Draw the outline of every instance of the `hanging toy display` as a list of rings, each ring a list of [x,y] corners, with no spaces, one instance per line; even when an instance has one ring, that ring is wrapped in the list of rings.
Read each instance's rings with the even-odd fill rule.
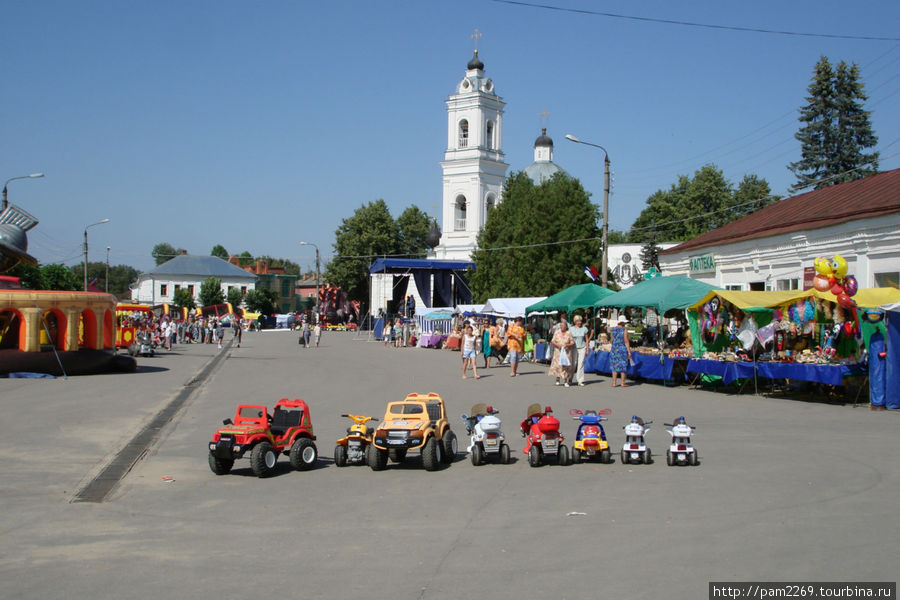
[[[848,274],[848,263],[840,254],[835,254],[831,260],[818,256],[814,261],[814,267],[817,273],[813,282],[814,287],[819,291],[830,291],[836,298],[839,305],[849,310],[852,317],[851,333],[858,336],[860,332],[859,319],[856,302],[853,298],[858,290],[858,283],[854,276]]]

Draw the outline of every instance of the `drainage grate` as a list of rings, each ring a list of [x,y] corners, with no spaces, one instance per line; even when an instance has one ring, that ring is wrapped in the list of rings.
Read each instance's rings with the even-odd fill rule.
[[[128,474],[135,464],[147,454],[151,445],[156,441],[160,433],[214,369],[227,353],[223,351],[216,355],[202,370],[198,375],[190,380],[171,402],[167,405],[118,452],[109,464],[104,467],[101,472],[74,495],[72,502],[103,502],[119,482]]]

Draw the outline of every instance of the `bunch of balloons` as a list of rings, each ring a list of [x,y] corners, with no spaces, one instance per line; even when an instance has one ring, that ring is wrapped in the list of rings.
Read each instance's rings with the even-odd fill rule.
[[[814,266],[817,273],[814,278],[813,283],[814,288],[819,291],[829,291],[837,297],[837,303],[846,308],[851,309],[856,307],[856,303],[852,297],[858,292],[858,283],[854,276],[847,274],[848,266],[846,260],[837,253],[831,260],[821,257],[815,259]]]

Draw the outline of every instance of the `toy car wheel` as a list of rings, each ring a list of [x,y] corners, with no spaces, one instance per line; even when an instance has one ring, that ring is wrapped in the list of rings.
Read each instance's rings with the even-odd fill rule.
[[[294,443],[291,448],[289,456],[292,467],[297,470],[308,470],[314,467],[317,461],[318,455],[317,449],[313,441],[307,438],[299,438]]]
[[[666,455],[666,461],[668,466],[673,466],[674,462],[673,460],[673,456],[671,452],[671,450],[667,450]]]
[[[334,455],[334,462],[337,467],[342,467],[346,466],[347,462],[347,447],[339,444],[335,446]]]
[[[210,468],[215,475],[223,475],[229,473],[233,466],[234,460],[232,459],[224,459],[216,457],[214,453],[210,451],[208,459]]]
[[[501,464],[509,464],[510,460],[510,450],[509,445],[504,443],[500,446],[499,459]]]
[[[482,463],[483,459],[483,452],[481,446],[477,443],[475,443],[472,448],[471,455],[471,461],[474,466],[478,466]]]
[[[570,460],[569,451],[568,447],[564,445],[560,445],[558,451],[557,460],[557,464],[561,466],[567,466],[570,464]]]
[[[606,464],[610,464],[612,461],[611,454],[609,450],[605,450],[601,451],[600,455],[600,459],[601,463]]]
[[[532,467],[537,467],[541,465],[541,452],[536,446],[532,446],[528,454],[529,465]]]
[[[388,453],[386,450],[381,450],[373,445],[368,445],[366,456],[367,458],[367,463],[373,471],[378,471],[383,470],[387,467]]]
[[[624,448],[623,448],[620,453],[620,457],[622,465],[623,464],[629,464],[630,462],[629,456],[626,452]]]
[[[643,459],[644,463],[648,465],[652,463],[652,454],[650,448],[646,448]]]
[[[572,463],[575,464],[580,464],[580,463],[582,459],[582,453],[579,449],[575,448],[573,448],[572,453]]]
[[[265,477],[271,474],[274,469],[277,460],[277,456],[271,444],[268,442],[263,441],[254,446],[252,450],[250,459],[251,465],[251,469],[257,477]]]
[[[442,445],[442,461],[446,464],[451,464],[455,458],[458,448],[458,443],[456,435],[453,431],[448,429],[445,433],[441,441]]]
[[[688,464],[692,466],[696,466],[698,464],[697,455],[697,451],[695,448],[694,451],[689,454],[688,459]]]
[[[407,449],[401,449],[395,448],[388,451],[389,458],[391,462],[396,463],[403,463],[406,457],[407,453]]]
[[[422,451],[423,466],[428,471],[436,471],[439,467],[442,461],[441,443],[432,436],[428,438]]]

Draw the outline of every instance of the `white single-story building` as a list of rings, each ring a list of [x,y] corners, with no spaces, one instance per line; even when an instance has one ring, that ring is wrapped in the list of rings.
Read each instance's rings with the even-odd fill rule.
[[[257,276],[216,256],[203,256],[182,254],[158,266],[148,273],[142,273],[131,287],[133,302],[153,305],[173,302],[175,291],[184,288],[189,288],[199,306],[199,294],[202,283],[209,277],[215,277],[221,280],[221,288],[224,295],[231,289],[239,289],[243,295],[255,288]]]
[[[743,290],[782,290],[805,289],[812,287],[814,259],[820,256],[830,258],[839,253],[848,263],[848,273],[856,278],[860,288],[897,287],[900,276],[900,168],[853,181],[824,188],[784,199],[737,220],[659,253],[660,268],[665,275],[686,275],[722,289]]]

